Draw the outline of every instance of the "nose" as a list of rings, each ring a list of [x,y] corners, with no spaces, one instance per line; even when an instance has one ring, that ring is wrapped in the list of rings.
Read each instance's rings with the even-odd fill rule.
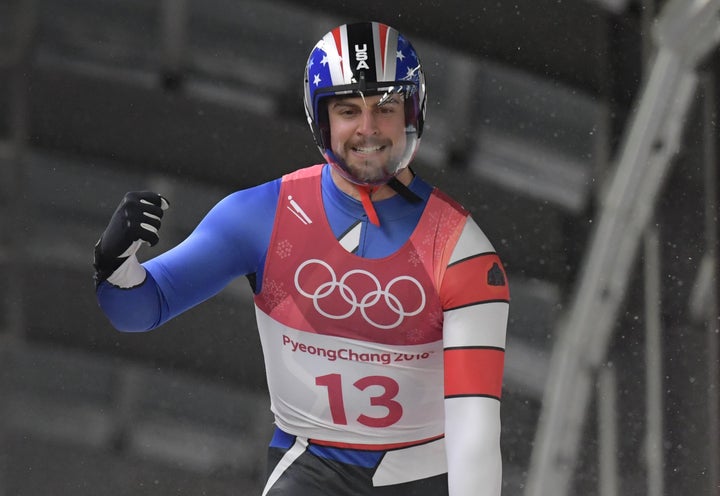
[[[363,108],[361,113],[359,123],[358,121],[357,133],[361,135],[372,135],[377,133],[378,129],[375,115],[371,108]]]

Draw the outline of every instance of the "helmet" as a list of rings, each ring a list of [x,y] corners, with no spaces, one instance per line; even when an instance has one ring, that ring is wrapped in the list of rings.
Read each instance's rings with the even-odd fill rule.
[[[338,26],[325,35],[312,49],[306,65],[304,81],[304,102],[306,114],[315,142],[323,156],[344,177],[355,184],[366,185],[377,185],[386,183],[410,163],[417,149],[422,134],[426,104],[424,75],[418,55],[407,39],[392,27],[378,22],[362,22]],[[406,137],[404,150],[398,151],[384,168],[382,178],[370,181],[355,177],[341,158],[332,150],[327,105],[328,96],[364,96],[399,94],[403,96],[405,111],[405,131]]]

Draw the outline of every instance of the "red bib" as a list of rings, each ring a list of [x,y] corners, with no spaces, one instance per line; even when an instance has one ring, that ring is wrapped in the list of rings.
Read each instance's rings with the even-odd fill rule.
[[[336,239],[327,221],[323,207],[321,189],[321,166],[314,166],[283,177],[275,223],[267,256],[261,292],[255,297],[257,307],[280,324],[303,331],[379,343],[409,345],[433,342],[442,339],[442,310],[438,294],[439,282],[468,213],[435,189],[415,229],[405,244],[393,254],[379,259],[362,258],[346,251]]]

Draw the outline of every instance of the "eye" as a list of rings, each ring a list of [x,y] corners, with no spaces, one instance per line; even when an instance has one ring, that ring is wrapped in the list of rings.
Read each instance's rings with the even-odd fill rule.
[[[396,113],[399,111],[400,107],[399,103],[394,99],[383,102],[376,107],[378,113],[387,115]]]
[[[358,114],[358,109],[352,106],[341,105],[343,106],[338,106],[333,109],[334,113],[339,116],[349,118],[354,116]]]

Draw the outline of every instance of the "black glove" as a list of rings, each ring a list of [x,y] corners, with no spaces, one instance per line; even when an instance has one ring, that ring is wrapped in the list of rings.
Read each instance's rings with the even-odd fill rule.
[[[167,200],[158,194],[150,191],[128,192],[118,206],[105,230],[95,246],[94,255],[95,281],[98,285],[113,274],[123,263],[129,257],[133,255],[143,243],[153,246],[159,241],[158,231],[160,227],[163,213],[169,206]]]

